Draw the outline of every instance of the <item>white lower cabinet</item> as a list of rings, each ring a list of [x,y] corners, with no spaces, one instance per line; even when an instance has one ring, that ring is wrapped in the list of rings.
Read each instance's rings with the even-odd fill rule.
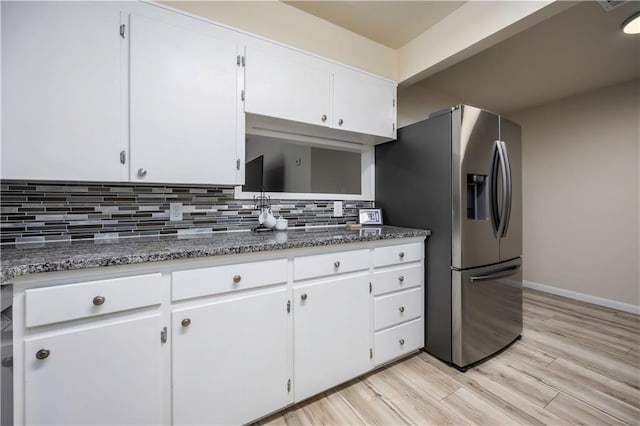
[[[74,271],[60,275],[44,274],[13,282],[14,332],[15,424],[116,425],[196,424],[225,425],[249,423],[292,404],[308,398],[421,348],[424,341],[424,282],[423,243],[415,238],[393,245],[383,241],[337,247],[292,250],[285,254],[268,253],[208,260],[165,262],[155,273],[149,265],[128,266],[130,272],[105,268],[106,272]]]
[[[185,425],[202,424],[218,425],[243,424],[287,405],[290,400],[288,388],[289,373],[288,344],[288,326],[289,316],[287,312],[288,292],[285,288],[267,293],[172,310],[172,378],[173,424]]]
[[[295,400],[299,401],[318,393],[361,374],[371,368],[371,343],[369,273],[342,278],[327,280],[295,288],[293,292],[294,306],[294,358]]]
[[[26,338],[24,344],[24,359],[25,423],[32,425],[92,425],[96,424],[113,425],[158,425],[161,420],[161,363],[160,316],[156,314],[96,325],[79,327],[41,337]]]

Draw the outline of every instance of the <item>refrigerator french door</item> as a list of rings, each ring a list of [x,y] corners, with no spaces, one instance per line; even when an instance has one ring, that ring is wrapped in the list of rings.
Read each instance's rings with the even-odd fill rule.
[[[387,224],[428,229],[432,232],[427,242],[425,307],[426,313],[425,350],[443,360],[463,368],[497,352],[519,336],[522,328],[522,277],[521,272],[522,234],[522,218],[520,126],[500,116],[468,105],[458,105],[432,115],[429,119],[399,129],[397,141],[376,146],[376,206],[381,207]]]

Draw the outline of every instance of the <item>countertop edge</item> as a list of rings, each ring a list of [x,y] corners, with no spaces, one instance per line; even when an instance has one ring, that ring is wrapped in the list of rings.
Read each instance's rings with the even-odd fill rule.
[[[0,270],[0,285],[9,284],[9,281],[22,276],[41,273],[78,270],[121,265],[131,265],[154,262],[201,258],[237,254],[284,250],[289,249],[331,246],[353,243],[362,243],[394,239],[427,237],[431,235],[430,230],[422,230],[407,229],[407,230],[391,234],[362,236],[356,235],[346,238],[315,239],[281,242],[213,247],[209,250],[200,248],[170,250],[151,250],[143,255],[138,254],[130,255],[124,254],[120,255],[88,256],[81,259],[68,258],[47,262],[30,262],[6,267],[2,266]]]

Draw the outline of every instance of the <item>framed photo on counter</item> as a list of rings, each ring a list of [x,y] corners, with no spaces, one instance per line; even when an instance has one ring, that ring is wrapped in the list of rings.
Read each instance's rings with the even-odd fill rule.
[[[359,223],[363,225],[382,225],[382,218],[381,209],[377,208],[370,209],[359,209]]]

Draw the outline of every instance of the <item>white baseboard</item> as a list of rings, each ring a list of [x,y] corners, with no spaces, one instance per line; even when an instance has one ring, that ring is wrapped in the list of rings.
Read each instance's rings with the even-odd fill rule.
[[[640,306],[620,302],[608,299],[586,294],[555,287],[524,280],[523,285],[524,287],[573,299],[606,307],[638,315],[640,315]]]

